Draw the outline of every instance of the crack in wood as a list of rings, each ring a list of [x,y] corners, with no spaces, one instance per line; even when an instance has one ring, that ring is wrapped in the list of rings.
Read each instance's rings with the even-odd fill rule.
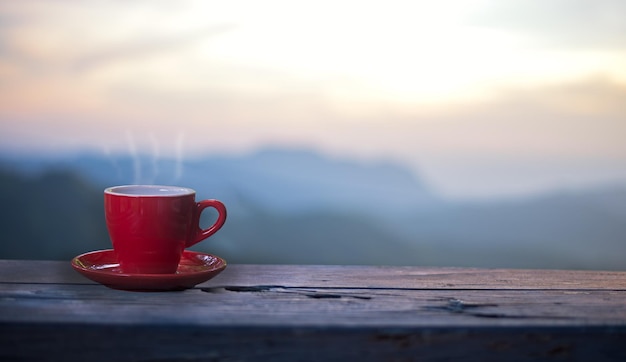
[[[455,298],[450,298],[445,305],[435,306],[429,306],[423,307],[423,309],[450,312],[450,313],[467,315],[480,318],[511,319],[535,319],[539,318],[548,319],[571,319],[570,317],[562,316],[549,316],[543,315],[539,316],[531,315],[515,315],[503,313],[476,311],[474,309],[489,307],[499,307],[499,304],[489,303],[466,303],[465,301]]]
[[[459,299],[453,298],[448,300],[448,304],[446,308],[454,312],[462,312],[468,309],[478,308],[485,307],[498,307],[498,304],[490,303],[468,303]]]
[[[258,286],[230,286],[207,288],[201,288],[202,292],[213,293],[218,293],[222,290],[233,292],[244,292],[257,293],[270,292],[294,294],[301,295],[314,299],[333,299],[350,298],[362,300],[369,300],[373,298],[371,296],[353,293],[330,293],[326,291],[322,292],[318,291],[317,288],[290,287],[275,285],[260,285]]]
[[[234,292],[261,292],[270,291],[274,289],[280,288],[284,288],[284,287],[276,285],[262,285],[258,286],[227,286],[222,288],[226,290]],[[205,288],[208,289],[212,289],[210,288]],[[205,291],[204,288],[203,291]]]

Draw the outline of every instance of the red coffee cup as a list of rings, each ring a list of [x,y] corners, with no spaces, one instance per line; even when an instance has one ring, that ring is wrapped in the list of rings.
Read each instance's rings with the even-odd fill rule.
[[[224,204],[217,200],[209,200],[195,201],[195,191],[188,188],[173,186],[141,185],[127,185],[107,188],[104,192],[104,199],[106,223],[116,256],[123,273],[146,274],[168,274],[176,272],[183,250],[207,238],[219,230],[224,224],[227,214]],[[200,216],[203,210],[210,207],[218,211],[217,220],[208,228],[202,229],[199,224]]]

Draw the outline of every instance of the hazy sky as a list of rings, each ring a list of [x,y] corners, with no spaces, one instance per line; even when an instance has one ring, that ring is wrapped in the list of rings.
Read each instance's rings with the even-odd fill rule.
[[[21,1],[3,1],[0,6],[0,151],[37,153],[64,152],[88,149],[99,153],[148,152],[164,156],[177,154],[190,157],[205,153],[247,152],[268,145],[313,148],[326,154],[363,159],[392,159],[408,164],[441,192],[454,198],[535,192],[556,187],[578,187],[626,179],[626,1],[606,0],[310,1]]]

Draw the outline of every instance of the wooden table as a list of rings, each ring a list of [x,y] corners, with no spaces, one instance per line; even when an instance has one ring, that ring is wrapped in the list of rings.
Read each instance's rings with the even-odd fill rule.
[[[326,266],[229,265],[225,271],[213,279],[183,292],[131,292],[114,290],[89,281],[71,269],[69,262],[0,260],[0,360],[173,361],[318,360],[355,360],[390,361],[419,360],[510,361],[535,360],[626,361],[626,272],[534,270],[498,270],[455,268]]]

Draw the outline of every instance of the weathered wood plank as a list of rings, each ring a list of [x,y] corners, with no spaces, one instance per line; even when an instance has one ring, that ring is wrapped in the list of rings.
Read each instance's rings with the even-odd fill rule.
[[[276,287],[210,287],[173,293],[135,293],[112,290],[94,285],[69,285],[63,286],[30,284],[24,285],[6,284],[0,286],[0,322],[30,323],[45,322],[67,323],[166,324],[172,325],[227,326],[361,327],[372,326],[399,327],[429,327],[558,326],[626,326],[626,291],[502,290],[446,290]]]
[[[0,261],[0,360],[64,360],[87,359],[91,362],[116,360],[171,361],[269,360],[276,361],[309,360],[347,360],[498,361],[502,360],[531,361],[573,360],[626,361],[626,272],[393,267],[232,265],[214,279],[185,292],[143,293],[116,291],[91,282],[72,270],[68,262]]]
[[[277,285],[289,287],[309,286],[324,287],[393,288],[448,289],[577,289],[626,290],[626,272],[565,270],[525,270],[415,267],[290,265],[229,265],[224,272],[213,279],[201,285],[200,287]],[[0,260],[0,283],[39,283],[94,284],[71,269],[69,262],[55,261],[28,261]]]
[[[625,330],[588,327],[573,329],[553,327],[531,328],[477,328],[469,329],[447,328],[358,328],[246,328],[228,327],[210,329],[193,326],[94,325],[86,324],[70,325],[62,324],[0,325],[0,359],[4,361],[68,361],[81,360],[93,362],[102,361],[304,361],[463,361],[471,362],[508,361],[626,361]]]

